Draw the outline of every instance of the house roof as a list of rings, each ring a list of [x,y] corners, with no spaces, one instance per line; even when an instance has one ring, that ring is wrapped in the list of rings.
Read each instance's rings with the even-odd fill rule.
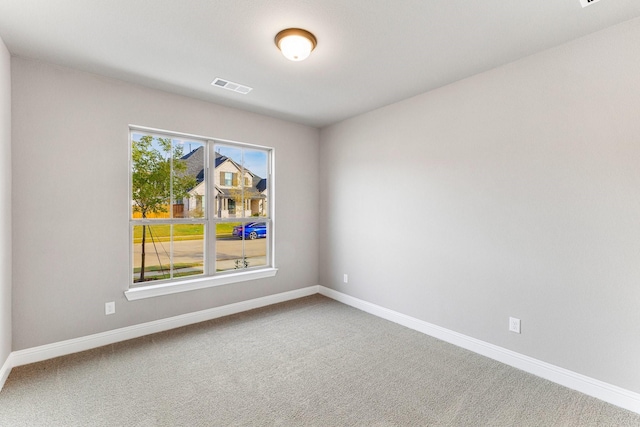
[[[186,160],[187,168],[187,174],[196,178],[197,184],[201,183],[204,179],[204,148],[205,147],[201,146],[187,154],[182,157],[182,160]]]
[[[221,195],[228,198],[232,198],[237,197],[237,193],[234,195],[231,189],[225,188],[220,188],[219,186],[215,186],[217,192]],[[261,192],[257,194],[253,194],[247,198],[255,199],[263,199],[267,197]]]
[[[201,183],[204,179],[205,150],[203,146],[201,146],[180,158],[186,161],[187,167],[187,174],[195,177],[197,181],[197,185]],[[267,180],[255,174],[248,169],[244,169],[253,176],[253,188],[259,193],[263,193],[267,187]],[[219,153],[215,153],[215,169],[227,161],[233,163],[239,170],[243,168],[231,159]],[[217,188],[219,192],[225,195],[229,196],[229,190]]]

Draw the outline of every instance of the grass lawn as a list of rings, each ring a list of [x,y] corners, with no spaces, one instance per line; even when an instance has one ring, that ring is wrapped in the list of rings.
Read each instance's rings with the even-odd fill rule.
[[[202,240],[204,237],[204,226],[201,224],[180,224],[174,226],[174,240]],[[147,226],[147,241],[151,241],[151,235],[155,241],[169,241],[170,237],[171,225],[167,224],[159,224],[157,225],[151,225]],[[219,236],[228,236],[232,234],[233,227],[241,223],[219,223],[216,227],[216,234]],[[143,226],[134,226],[133,243],[140,243],[142,239],[142,230]]]

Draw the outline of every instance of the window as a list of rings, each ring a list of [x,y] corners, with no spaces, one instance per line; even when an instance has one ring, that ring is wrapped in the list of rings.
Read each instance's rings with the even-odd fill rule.
[[[235,181],[234,176],[235,174],[231,172],[221,172],[222,176],[223,176],[222,185],[227,186],[233,186]]]
[[[269,218],[269,191],[268,186],[269,152],[265,150],[222,143],[215,143],[215,168],[225,172],[214,176],[224,178],[224,187],[218,182],[214,182],[216,205],[215,219],[216,227],[216,270],[220,272],[246,268],[269,266],[268,248],[270,223]],[[229,180],[231,174],[231,187],[226,189]]]
[[[270,177],[272,149],[236,143],[220,142],[205,138],[193,138],[171,133],[162,133],[132,128],[130,132],[131,154],[131,215],[130,224],[132,262],[131,269],[131,289],[158,284],[176,284],[195,279],[207,279],[272,268],[272,217],[270,211]]]

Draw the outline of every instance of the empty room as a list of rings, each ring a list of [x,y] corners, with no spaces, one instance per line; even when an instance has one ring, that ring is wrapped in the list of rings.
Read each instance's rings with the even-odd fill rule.
[[[124,1],[2,0],[0,10],[0,426],[640,426],[640,2],[629,0],[482,1],[246,0]]]

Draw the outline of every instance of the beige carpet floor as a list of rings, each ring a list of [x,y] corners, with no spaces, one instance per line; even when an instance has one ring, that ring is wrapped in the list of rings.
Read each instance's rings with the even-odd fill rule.
[[[0,426],[346,426],[640,426],[640,415],[619,408],[317,295],[297,300],[14,369],[0,395]]]

